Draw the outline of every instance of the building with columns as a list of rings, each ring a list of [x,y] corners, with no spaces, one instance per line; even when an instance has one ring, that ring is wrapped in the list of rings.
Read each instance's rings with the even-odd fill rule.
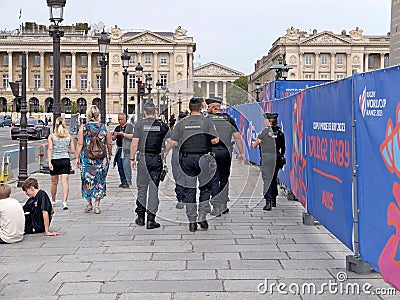
[[[135,75],[135,68],[139,62],[143,68],[142,82],[145,74],[150,74],[153,80],[153,85],[150,97],[156,105],[161,104],[167,105],[166,101],[177,98],[179,89],[184,97],[193,96],[193,58],[196,47],[192,37],[187,35],[187,31],[179,26],[174,32],[152,32],[147,30],[140,32],[122,32],[117,25],[108,32],[111,40],[109,49],[106,84],[107,85],[106,104],[106,113],[117,113],[122,111],[123,97],[123,80],[121,54],[127,48],[131,57],[128,79],[128,112],[132,113],[137,100],[138,90]],[[24,51],[27,55],[27,97],[28,111],[52,112],[53,106],[53,52],[52,39],[47,31],[30,31],[24,30],[20,32],[0,32],[0,77],[2,81],[0,85],[0,112],[15,112],[18,107],[17,101],[13,96],[8,83],[21,78],[21,55]],[[74,102],[81,112],[85,112],[87,106],[93,104],[99,105],[101,96],[101,73],[98,40],[100,30],[92,30],[87,33],[73,29],[66,31],[61,39],[61,75],[61,112],[69,112]],[[169,91],[169,97],[164,96],[165,89],[157,90],[155,85],[158,79]]]
[[[193,82],[194,80],[194,89],[197,87],[203,97],[206,98],[214,96],[220,97],[226,102],[226,92],[227,86],[232,83],[237,79],[245,74],[214,62],[210,62],[203,65],[199,66],[194,69]]]
[[[263,57],[255,63],[254,71],[249,77],[249,92],[255,98],[255,84],[258,79],[261,84],[275,80],[275,70],[268,69],[273,65],[278,64],[278,57],[282,56],[287,64],[293,67],[289,72],[287,80],[338,80],[350,76],[354,69],[359,73],[383,68],[389,66],[389,57],[390,39],[389,34],[385,35],[375,36],[364,35],[362,30],[359,27],[347,33],[344,29],[339,35],[329,31],[324,31],[319,33],[315,29],[311,34],[292,27],[286,30],[286,34],[278,38],[273,44],[267,55]]]

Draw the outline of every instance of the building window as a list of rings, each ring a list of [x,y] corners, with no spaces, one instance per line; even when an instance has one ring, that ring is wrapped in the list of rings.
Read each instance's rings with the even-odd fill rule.
[[[36,89],[40,88],[40,75],[36,74],[34,76],[34,88]]]
[[[38,55],[34,55],[34,66],[40,66],[40,56]]]
[[[321,65],[325,65],[325,67],[328,63],[328,58],[326,54],[322,54],[321,57]]]
[[[87,66],[88,62],[87,55],[82,55],[81,58],[81,66]]]
[[[8,87],[9,83],[9,78],[8,74],[3,74],[2,78],[3,78],[2,82],[3,84],[3,88],[6,89]]]
[[[387,68],[389,65],[389,57],[390,56],[386,55],[384,57],[384,68]]]
[[[160,74],[160,81],[162,85],[162,86],[166,86],[167,84],[167,74]]]
[[[88,81],[87,79],[87,75],[85,74],[86,75],[81,75],[80,86],[80,88],[85,90],[86,88],[87,90],[87,85]]]
[[[49,75],[49,88],[52,89],[54,88],[54,77],[51,73],[51,75]]]
[[[151,64],[151,53],[145,53],[145,64]]]
[[[375,68],[375,57],[371,55],[368,57],[368,68]]]
[[[305,57],[305,65],[312,65],[312,58],[311,54],[306,54]]]
[[[8,65],[9,63],[9,58],[8,54],[7,54],[3,56],[3,65]]]
[[[328,79],[328,75],[326,74],[321,74],[320,76],[320,80],[321,79],[325,80]]]
[[[160,62],[163,66],[164,65],[168,63],[167,60],[167,53],[161,53],[160,58]]]
[[[53,55],[50,55],[49,58],[49,65],[52,66],[53,66]]]
[[[337,65],[342,65],[344,64],[343,60],[343,56],[342,54],[338,54],[336,57]]]
[[[71,75],[65,75],[65,88],[67,89],[71,89],[72,80],[71,79]]]
[[[129,74],[129,78],[128,80],[129,84],[128,82],[129,86],[128,84],[129,89],[135,89],[135,74]]]
[[[307,79],[312,79],[312,75],[310,74],[305,74],[304,78]]]
[[[344,78],[344,75],[340,74],[337,74],[336,77],[337,80],[340,80]]]
[[[96,75],[96,87],[97,89],[101,89],[101,75]]]
[[[135,65],[135,53],[130,54],[132,53],[128,54],[130,55],[130,62],[129,63],[133,65],[134,63]]]
[[[72,56],[70,55],[66,55],[65,58],[65,65],[67,66],[71,66],[72,64]]]

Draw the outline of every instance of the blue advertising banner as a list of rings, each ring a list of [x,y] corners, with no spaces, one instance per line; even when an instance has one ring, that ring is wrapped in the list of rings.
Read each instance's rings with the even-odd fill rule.
[[[286,80],[288,81],[283,80],[281,81],[275,81],[274,84],[274,98],[277,99],[284,98],[295,94],[307,88],[305,87],[312,87],[326,83],[330,83],[330,80]]]
[[[350,249],[353,249],[352,235],[353,227],[352,202],[352,156],[351,152],[352,142],[352,115],[351,98],[352,80],[350,78],[316,88],[306,89],[306,113],[304,121],[307,169],[307,211],[311,214]]]
[[[385,281],[392,283],[396,288],[400,289],[400,152],[400,110],[399,93],[400,72],[398,67],[381,70],[354,76],[354,98],[356,125],[357,162],[358,166],[357,174],[357,200],[359,211],[359,247],[361,258],[371,264],[375,270],[379,270]]]

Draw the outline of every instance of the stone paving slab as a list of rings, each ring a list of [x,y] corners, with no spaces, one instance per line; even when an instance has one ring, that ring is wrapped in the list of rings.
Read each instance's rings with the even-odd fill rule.
[[[211,299],[313,299],[318,296],[296,294],[282,295],[275,289],[272,294],[256,291],[265,282],[288,285],[309,282],[317,284],[336,279],[337,273],[345,271],[345,257],[352,253],[321,225],[307,226],[302,224],[303,207],[297,201],[288,201],[282,196],[278,197],[277,207],[270,212],[263,211],[261,197],[262,181],[257,167],[234,163],[232,167],[230,213],[222,216],[210,218],[208,231],[200,230],[195,233],[189,232],[185,211],[176,209],[172,182],[170,178],[163,182],[160,189],[159,229],[149,230],[134,223],[134,213],[137,190],[134,186],[129,189],[119,189],[117,169],[110,168],[107,185],[108,195],[101,203],[102,214],[83,213],[84,202],[80,194],[80,181],[78,172],[70,177],[71,190],[68,211],[62,211],[60,200],[57,203],[51,229],[61,232],[59,237],[46,237],[40,234],[26,236],[21,243],[0,246],[0,299],[114,299],[166,299],[170,300]],[[378,273],[363,275],[348,272],[348,281],[354,283],[370,282],[374,287],[391,288]],[[37,174],[41,188],[49,191],[50,179],[48,175]],[[396,299],[392,296],[369,296],[351,297],[345,299]],[[23,203],[26,195],[13,186],[13,195]],[[319,295],[323,299],[343,298],[343,295]]]

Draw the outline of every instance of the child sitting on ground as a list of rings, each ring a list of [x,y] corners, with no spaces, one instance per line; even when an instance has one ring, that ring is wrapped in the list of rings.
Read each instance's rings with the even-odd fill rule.
[[[46,236],[55,236],[60,234],[57,232],[50,232],[49,229],[52,217],[54,212],[48,194],[43,190],[39,190],[38,181],[33,178],[29,178],[24,181],[22,186],[22,190],[25,191],[26,195],[30,197],[27,201],[23,207],[25,214],[25,233],[40,233],[44,232]]]
[[[0,244],[6,244],[20,242],[23,238],[25,221],[24,212],[20,203],[16,199],[10,198],[11,192],[11,188],[8,184],[4,183],[0,183]]]

